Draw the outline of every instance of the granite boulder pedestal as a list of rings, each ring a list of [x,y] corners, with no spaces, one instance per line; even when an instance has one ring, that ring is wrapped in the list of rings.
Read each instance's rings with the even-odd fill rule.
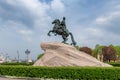
[[[77,50],[77,49],[70,45],[62,43],[56,42],[45,42],[47,43],[43,43],[42,42],[41,47],[45,52],[44,51],[44,56],[35,62],[33,66],[50,66],[48,67],[57,66],[88,66],[103,67],[112,67],[111,65],[98,61],[97,59],[92,56],[89,55],[83,52]]]

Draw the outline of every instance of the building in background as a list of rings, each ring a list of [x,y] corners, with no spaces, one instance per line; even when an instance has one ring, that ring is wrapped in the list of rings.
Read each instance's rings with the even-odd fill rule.
[[[0,63],[1,63],[5,62],[5,58],[1,53],[0,55]]]

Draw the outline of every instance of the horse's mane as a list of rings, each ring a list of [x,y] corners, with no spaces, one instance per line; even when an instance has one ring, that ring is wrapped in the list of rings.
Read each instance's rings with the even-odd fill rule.
[[[58,19],[56,19],[56,22],[57,20],[60,25],[60,20]]]

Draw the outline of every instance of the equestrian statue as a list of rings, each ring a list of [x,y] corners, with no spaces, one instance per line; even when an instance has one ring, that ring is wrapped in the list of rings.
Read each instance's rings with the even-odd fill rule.
[[[66,43],[67,39],[68,41],[68,37],[70,34],[72,42],[71,45],[74,45],[75,47],[76,43],[73,36],[71,32],[70,33],[66,27],[66,24],[65,19],[67,18],[63,17],[63,21],[62,19],[61,23],[59,19],[56,19],[51,23],[54,24],[53,30],[51,30],[48,32],[48,36],[52,36],[50,34],[51,32],[54,33],[55,37],[57,35],[61,35],[63,39],[63,41],[61,42]]]

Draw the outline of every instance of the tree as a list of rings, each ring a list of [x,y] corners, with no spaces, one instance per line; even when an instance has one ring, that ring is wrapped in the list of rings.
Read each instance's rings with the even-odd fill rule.
[[[92,52],[91,48],[85,47],[81,47],[79,50],[84,52],[92,56]]]
[[[120,57],[120,46],[113,46],[113,47],[116,51],[117,58],[119,59]]]
[[[98,44],[96,44],[95,49],[93,51],[93,56],[97,58],[98,54],[102,55],[100,54],[102,54],[102,48],[104,47]]]
[[[103,60],[104,62],[109,61],[110,63],[110,60],[114,60],[115,62],[116,58],[116,51],[113,47],[109,46],[107,46],[109,47],[105,46],[102,48]]]

